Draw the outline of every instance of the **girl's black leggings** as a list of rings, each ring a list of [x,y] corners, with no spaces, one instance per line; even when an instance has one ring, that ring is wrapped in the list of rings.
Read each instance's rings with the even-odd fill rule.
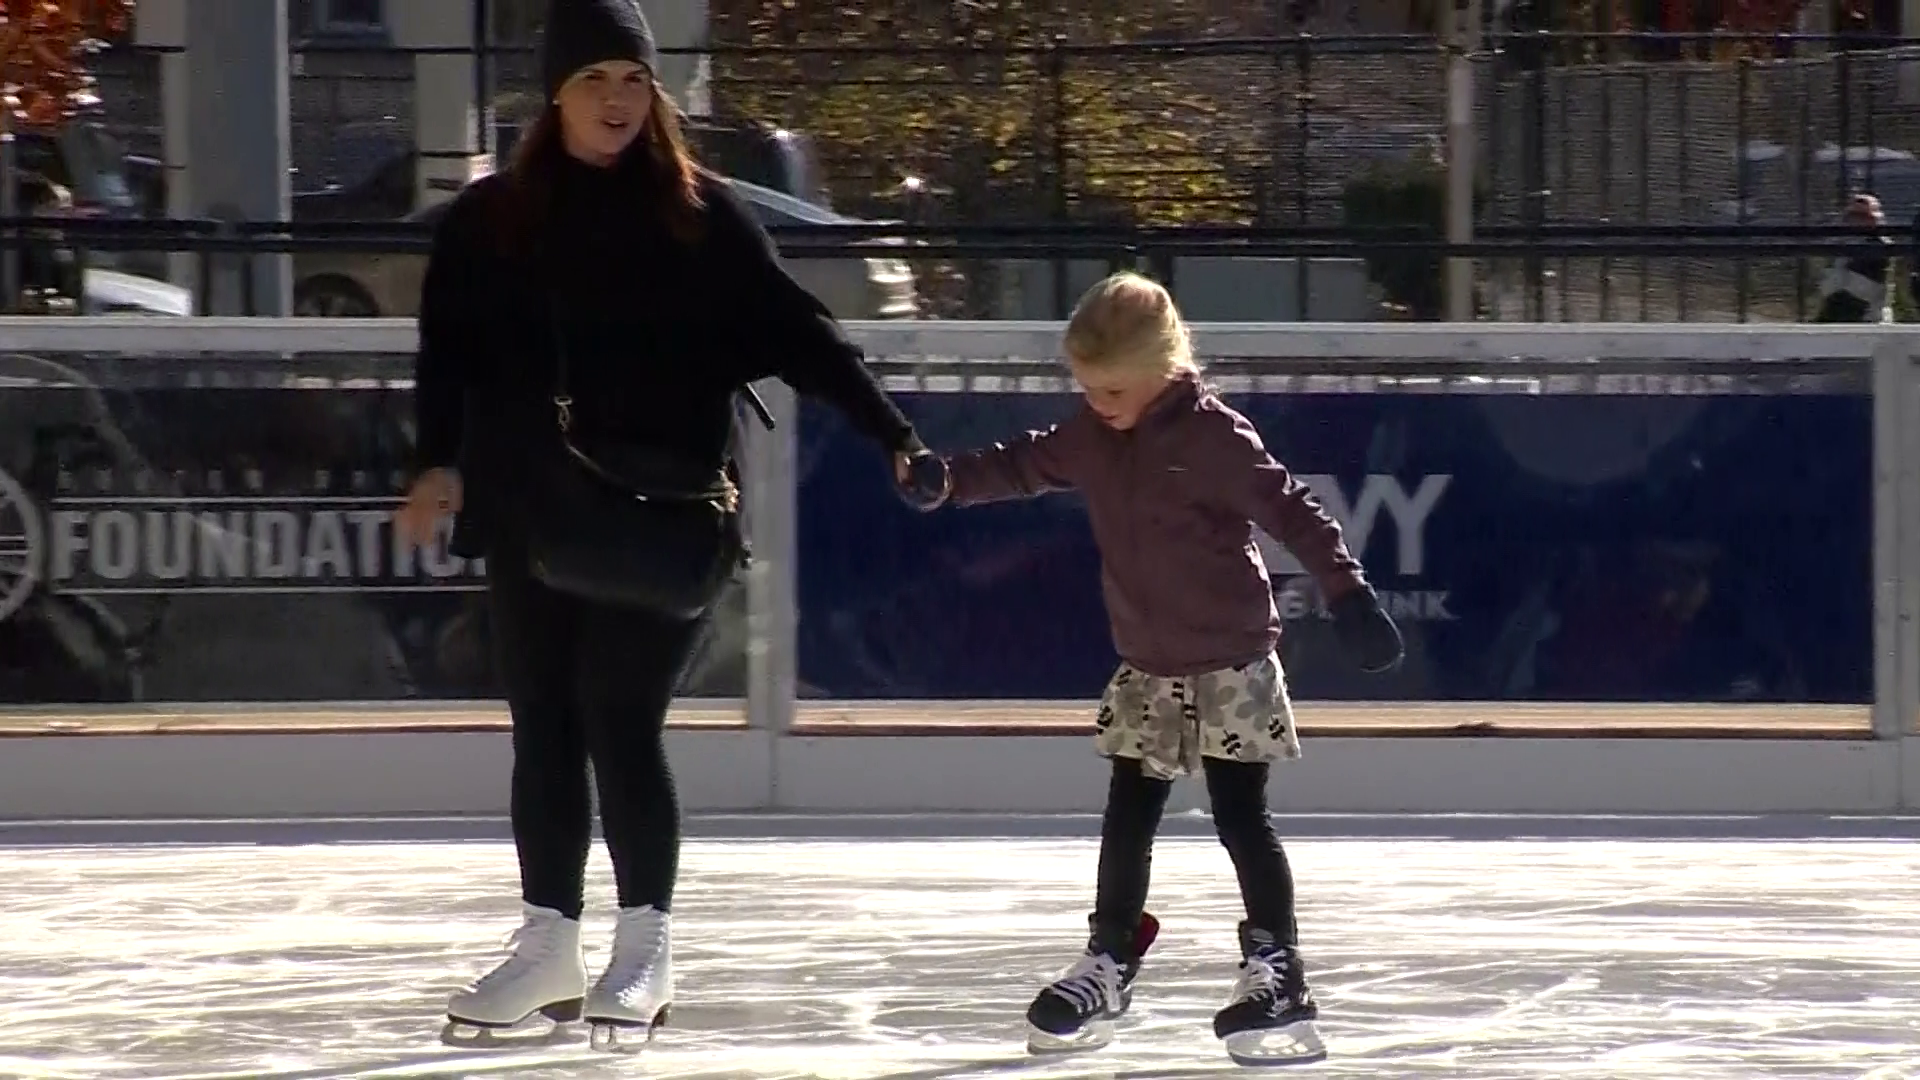
[[[1268,817],[1266,798],[1269,764],[1205,759],[1203,767],[1216,833],[1233,862],[1249,925],[1270,933],[1282,945],[1297,945],[1294,888],[1289,862]],[[1137,759],[1114,758],[1102,832],[1094,922],[1096,938],[1119,947],[1130,939],[1146,903],[1150,878],[1151,850],[1173,783],[1145,776]]]

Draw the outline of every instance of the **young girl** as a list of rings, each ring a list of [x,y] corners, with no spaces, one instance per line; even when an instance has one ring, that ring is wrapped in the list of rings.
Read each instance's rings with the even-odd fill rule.
[[[1164,288],[1136,274],[1117,274],[1093,288],[1078,303],[1065,334],[1064,350],[1086,402],[1055,427],[923,467],[900,470],[905,495],[924,510],[1078,490],[1085,501],[1102,561],[1102,585],[1120,663],[1098,707],[1096,749],[1112,761],[1090,938],[1083,959],[1035,998],[1027,1014],[1035,1053],[1102,1046],[1112,1038],[1112,1020],[1123,1014],[1157,923],[1145,910],[1151,848],[1174,779],[1203,773],[1216,829],[1235,866],[1247,918],[1240,925],[1241,970],[1229,1004],[1215,1016],[1214,1031],[1239,1061],[1306,1060],[1325,1055],[1311,1024],[1318,1011],[1299,958],[1291,868],[1269,821],[1265,796],[1270,762],[1300,754],[1277,647],[1281,626],[1268,576],[1251,534],[1256,523],[1293,552],[1317,580],[1342,643],[1369,672],[1391,669],[1401,659],[1402,641],[1334,522],[1307,488],[1268,454],[1252,424],[1202,384],[1185,323]]]

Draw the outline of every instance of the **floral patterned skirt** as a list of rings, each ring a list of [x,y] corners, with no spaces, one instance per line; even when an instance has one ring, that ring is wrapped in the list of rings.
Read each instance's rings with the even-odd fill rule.
[[[1248,762],[1300,758],[1301,752],[1283,670],[1276,654],[1271,654],[1247,665],[1193,676],[1171,677],[1149,675],[1123,663],[1106,686],[1097,717],[1096,749],[1104,756],[1141,760],[1144,774],[1168,781],[1198,772],[1202,757]]]

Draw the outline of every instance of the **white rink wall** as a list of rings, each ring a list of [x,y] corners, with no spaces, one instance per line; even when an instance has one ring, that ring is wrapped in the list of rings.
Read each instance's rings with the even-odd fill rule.
[[[1776,358],[1870,362],[1874,402],[1874,702],[1858,739],[1454,735],[1309,738],[1303,760],[1276,766],[1271,804],[1288,813],[1692,814],[1697,815],[1920,813],[1920,423],[1920,327],[1594,325],[1215,324],[1198,328],[1208,355],[1481,361],[1491,357],[1535,357],[1579,364],[1598,357],[1677,361]],[[750,437],[748,448],[759,573],[748,582],[752,626],[745,730],[686,729],[668,735],[683,804],[689,812],[774,811],[809,813],[1095,813],[1104,801],[1105,769],[1086,737],[969,733],[964,727],[930,734],[790,734],[796,711],[792,428],[786,423],[778,437]],[[510,746],[505,732],[340,731],[328,733],[16,734],[0,738],[0,820],[360,817],[378,815],[502,815],[507,809]],[[413,348],[413,326],[402,320],[0,319],[0,346],[147,356],[279,352],[401,356]],[[1054,324],[897,323],[852,326],[869,351],[926,358],[1045,356],[1059,332]],[[1184,784],[1173,797],[1176,813],[1205,804],[1198,784]],[[775,412],[791,417],[792,401],[775,394]]]
[[[1849,814],[1920,812],[1920,739],[1870,741],[1755,739],[1358,737],[1312,739],[1302,760],[1275,766],[1273,809],[1286,813]],[[0,739],[0,820],[289,818],[391,815],[504,815],[507,809],[510,744],[505,733],[369,733],[35,736]],[[1105,797],[1105,766],[1082,736],[774,736],[762,731],[682,730],[668,736],[682,802],[688,812],[765,811],[816,813],[1098,813]],[[1177,787],[1173,812],[1205,806],[1198,783]]]

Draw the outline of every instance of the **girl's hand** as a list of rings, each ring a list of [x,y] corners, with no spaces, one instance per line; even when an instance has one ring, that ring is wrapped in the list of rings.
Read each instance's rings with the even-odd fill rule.
[[[1404,638],[1392,618],[1383,610],[1376,592],[1369,586],[1345,593],[1328,605],[1337,638],[1363,671],[1374,674],[1390,671],[1399,665],[1404,655]]]

